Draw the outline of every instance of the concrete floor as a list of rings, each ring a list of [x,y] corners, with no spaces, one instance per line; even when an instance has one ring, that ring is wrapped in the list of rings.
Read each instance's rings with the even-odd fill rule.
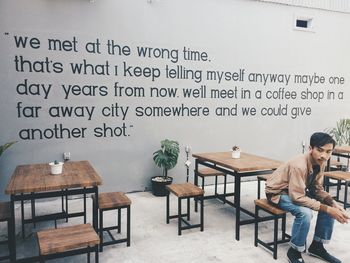
[[[185,263],[220,262],[229,263],[242,262],[246,263],[287,262],[286,253],[289,247],[287,243],[278,246],[278,260],[273,260],[271,253],[262,247],[254,247],[254,225],[246,225],[241,227],[241,241],[235,241],[234,234],[235,210],[228,205],[223,204],[217,200],[205,200],[205,225],[204,232],[194,229],[183,231],[182,237],[177,235],[177,220],[173,218],[167,226],[165,219],[165,197],[156,197],[148,192],[140,192],[127,194],[132,201],[131,216],[131,246],[127,248],[125,243],[105,247],[104,252],[100,254],[100,262],[107,263],[117,262],[134,263],[157,263],[161,262],[174,263],[181,262]],[[332,242],[325,247],[345,263],[350,263],[350,252],[348,248],[350,241],[350,226],[337,223],[336,222]],[[32,225],[26,225],[26,237],[24,241],[21,236],[19,221],[17,219],[17,244],[19,257],[36,255],[38,250],[35,233],[38,229],[42,229],[55,226],[52,222],[39,223],[35,229]],[[256,197],[256,181],[242,182],[242,205],[253,212],[253,201]],[[60,206],[60,200],[38,201],[36,207],[38,214],[57,210]],[[272,222],[265,222],[260,225],[261,237],[272,238]],[[52,262],[86,262],[86,256],[82,255],[49,261]],[[70,200],[69,206],[71,211],[79,211],[82,206],[82,199]],[[81,218],[75,218],[66,223],[62,220],[58,222],[58,226],[78,224],[82,222]],[[316,263],[322,261],[313,257],[303,254],[306,263]],[[105,225],[113,223],[115,219],[113,213],[107,212]],[[312,237],[316,216],[314,216],[309,236],[309,245]],[[171,202],[173,214],[176,210],[176,199],[172,196]],[[287,230],[290,230],[293,216],[289,215],[287,221]],[[5,226],[1,223],[0,230],[2,234],[1,239],[5,238]],[[198,215],[193,212],[191,221],[196,222]],[[207,192],[212,191],[214,187],[210,186],[205,188]],[[1,246],[0,255],[5,252],[4,246]],[[89,202],[88,211],[91,211],[91,202]],[[29,215],[29,205],[25,213]],[[125,213],[121,217],[125,223]],[[91,213],[87,218],[91,222]],[[19,215],[19,207],[15,212]],[[126,233],[124,228],[121,233]]]

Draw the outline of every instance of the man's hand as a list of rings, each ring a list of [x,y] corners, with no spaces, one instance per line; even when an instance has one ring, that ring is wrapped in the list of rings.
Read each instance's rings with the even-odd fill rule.
[[[338,206],[336,207],[332,206],[331,208],[330,205],[327,209],[327,213],[339,222],[343,224],[346,223],[348,223],[348,221],[350,218],[350,216],[346,213],[342,207],[338,207],[340,205],[336,205]]]
[[[344,206],[342,206],[335,201],[333,199],[332,207],[337,208],[342,211],[345,212],[346,212],[344,208],[342,207]]]

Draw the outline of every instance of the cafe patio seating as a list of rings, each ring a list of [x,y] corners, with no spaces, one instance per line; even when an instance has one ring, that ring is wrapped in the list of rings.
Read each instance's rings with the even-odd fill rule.
[[[254,240],[254,244],[256,247],[260,244],[269,250],[273,252],[273,258],[277,260],[277,245],[283,243],[290,242],[290,236],[286,232],[286,216],[287,212],[269,203],[267,199],[258,199],[254,201],[255,203],[255,223]],[[259,222],[269,221],[274,219],[273,241],[268,243],[260,239],[258,235],[259,233]],[[282,219],[281,231],[282,236],[281,239],[278,239],[278,229],[279,231],[278,223],[279,219]],[[269,214],[269,216],[262,216],[264,217],[259,216],[259,211],[262,210]]]
[[[350,204],[348,204],[348,189],[350,181],[350,172],[338,171],[330,171],[324,173],[326,180],[324,181],[329,181],[329,179],[337,180],[335,184],[336,188],[336,196],[333,198],[337,201],[343,204],[344,209],[345,209],[350,206]],[[340,198],[340,192],[342,188],[343,185],[344,187],[344,196],[342,201]],[[334,184],[327,183],[325,186],[326,190],[329,191],[329,187],[333,185]]]
[[[98,246],[100,242],[98,235],[90,224],[81,224],[72,226],[54,229],[42,230],[37,233],[39,250],[39,260],[41,263],[47,260],[51,259],[64,257],[87,253],[87,262],[90,262],[90,253],[95,251],[95,262],[98,263],[99,261],[99,253]]]
[[[10,202],[0,202],[0,222],[5,222],[7,223],[8,237],[8,238],[9,239],[0,241],[0,246],[7,245],[8,247],[9,252],[10,250],[10,244],[9,240],[10,238],[11,222],[11,217]],[[0,261],[2,261],[10,258],[9,255],[5,255],[7,256],[0,256]],[[2,251],[4,251],[3,249]]]
[[[214,195],[207,195],[203,197],[205,199],[218,198],[223,201],[224,204],[226,201],[226,191],[227,175],[224,173],[214,169],[207,167],[209,168],[203,168],[198,170],[197,175],[197,176],[201,178],[202,182],[201,187],[204,191],[205,183],[205,178],[211,177],[215,177],[215,188]],[[218,194],[218,189],[217,191],[218,185],[218,177],[224,177],[224,187],[223,194]]]
[[[101,242],[100,245],[100,251],[103,252],[103,246],[105,246],[119,243],[126,242],[128,247],[130,246],[130,227],[131,221],[130,216],[131,218],[130,211],[131,201],[124,193],[120,192],[110,192],[106,193],[100,193],[98,198],[99,220],[99,228],[98,230]],[[126,229],[126,238],[115,239],[115,238],[110,231],[117,229],[118,233],[121,233],[121,215],[122,209],[126,209],[127,216]],[[117,225],[113,226],[105,227],[104,224],[104,220],[103,213],[109,210],[117,210]],[[105,231],[108,233],[111,239],[110,241],[104,241],[103,232]],[[96,200],[95,196],[92,196],[93,200],[93,206],[96,207]]]
[[[178,235],[182,235],[182,230],[185,230],[199,227],[202,232],[204,229],[204,201],[203,203],[204,190],[199,187],[194,185],[190,183],[184,183],[180,184],[175,184],[167,185],[166,187],[169,192],[166,197],[166,223],[169,224],[171,218],[178,218]],[[200,201],[201,205],[200,212],[200,224],[190,224],[189,220],[190,220],[190,198],[196,198]],[[175,215],[170,215],[170,192],[177,196],[178,200],[178,213]],[[182,214],[182,201],[183,199],[187,200],[187,213]],[[181,226],[183,222],[186,226]],[[187,220],[183,219],[187,216]]]

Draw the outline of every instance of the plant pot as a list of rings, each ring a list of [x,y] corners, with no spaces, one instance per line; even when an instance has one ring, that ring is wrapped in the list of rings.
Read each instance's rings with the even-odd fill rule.
[[[173,179],[173,178],[168,176],[166,181],[165,178],[161,176],[155,176],[151,178],[152,187],[152,191],[153,195],[158,196],[165,196],[168,194],[168,190],[166,189],[166,185],[170,185],[172,183]]]
[[[232,158],[236,159],[240,158],[240,153],[242,152],[238,151],[232,151]]]
[[[51,169],[51,174],[53,175],[57,175],[62,173],[63,167],[63,162],[60,162],[55,164],[54,162],[50,162],[49,164]]]

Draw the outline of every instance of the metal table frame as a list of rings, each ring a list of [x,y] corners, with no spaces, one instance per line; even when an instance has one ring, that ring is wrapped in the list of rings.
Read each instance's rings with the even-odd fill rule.
[[[33,223],[41,221],[64,219],[75,217],[83,217],[86,224],[86,200],[87,194],[94,194],[98,201],[98,187],[103,181],[88,161],[76,161],[68,164],[65,169],[60,177],[51,177],[48,164],[19,165],[14,172],[6,189],[5,193],[10,195],[11,223],[11,227],[9,236],[10,248],[10,262],[38,262],[40,255],[17,259],[16,242],[16,233],[15,202],[21,202],[21,214],[23,217],[23,205],[24,201],[28,200],[33,203],[34,199],[40,199],[67,196],[83,195],[84,199],[83,204],[85,210],[69,213],[66,205],[66,209],[61,212],[46,215],[38,216],[32,213],[32,219],[21,219],[25,223]],[[97,233],[98,227],[98,202],[96,206],[92,206],[92,224]]]
[[[12,225],[10,241],[10,245],[11,249],[10,254],[10,262],[39,262],[39,256],[35,256],[26,258],[17,259],[16,251],[15,222],[15,201],[23,201],[27,200],[47,198],[58,197],[62,197],[62,190],[57,191],[29,193],[11,194],[11,215]],[[84,212],[70,213],[72,214],[67,213],[53,214],[42,216],[38,218],[30,220],[28,219],[25,221],[30,222],[35,222],[53,219],[62,218],[67,218],[84,216],[84,223],[86,220],[86,215]],[[64,190],[64,194],[68,196],[73,195],[79,195],[94,194],[98,197],[98,189],[97,185],[92,187],[86,187],[74,189],[68,189]],[[93,226],[96,231],[98,229],[97,218],[98,209],[97,211],[98,204],[96,207],[93,207]],[[86,202],[84,202],[84,207],[86,211]]]
[[[246,177],[254,176],[262,174],[267,174],[271,173],[275,169],[259,171],[245,172],[239,172],[228,169],[211,163],[207,161],[204,161],[197,159],[195,161],[195,174],[194,181],[195,185],[198,185],[198,175],[196,175],[196,171],[198,171],[198,166],[201,165],[209,167],[225,173],[234,177],[235,190],[233,194],[234,198],[234,203],[226,199],[225,202],[230,205],[236,209],[236,217],[235,232],[235,236],[236,240],[240,240],[240,226],[243,225],[255,223],[255,212],[252,212],[242,207],[241,206],[241,178]],[[242,212],[253,218],[251,219],[241,220],[240,215],[241,211]],[[198,205],[198,200],[195,201],[196,210]]]

